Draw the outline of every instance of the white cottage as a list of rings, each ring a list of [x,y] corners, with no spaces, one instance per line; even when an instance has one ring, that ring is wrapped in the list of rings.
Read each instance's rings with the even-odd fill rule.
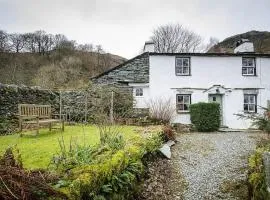
[[[253,45],[244,43],[237,46],[237,53],[157,53],[153,52],[152,43],[148,42],[144,48],[148,51],[94,78],[94,82],[102,84],[118,84],[133,88],[133,94],[136,101],[134,108],[147,108],[148,102],[152,99],[164,98],[171,99],[171,103],[175,106],[175,117],[171,123],[177,123],[190,124],[189,104],[200,102],[216,102],[220,104],[221,108],[221,113],[222,125],[231,128],[237,128],[241,129],[250,128],[251,122],[240,118],[234,114],[246,112],[253,113],[260,113],[264,111],[260,108],[269,106],[270,94],[270,54],[261,54],[253,53]],[[242,44],[244,48],[240,48]]]

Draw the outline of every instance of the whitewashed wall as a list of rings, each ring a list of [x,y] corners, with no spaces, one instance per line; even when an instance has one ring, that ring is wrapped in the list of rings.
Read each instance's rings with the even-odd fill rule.
[[[148,92],[149,98],[171,98],[173,103],[176,104],[176,95],[178,91],[172,88],[198,88],[196,89],[187,89],[192,95],[191,99],[192,103],[203,102],[208,102],[208,93],[204,92],[204,89],[210,88],[214,85],[222,85],[226,88],[231,88],[224,93],[223,100],[224,124],[232,128],[248,128],[251,124],[249,121],[240,119],[235,115],[243,110],[243,99],[244,97],[243,90],[238,88],[259,88],[258,101],[258,106],[266,106],[267,102],[270,98],[270,58],[256,58],[256,64],[257,76],[242,76],[242,57],[220,57],[198,56],[193,56],[190,58],[191,68],[191,76],[175,76],[175,56],[155,55],[150,55],[150,67],[149,90]],[[189,114],[176,114],[175,118],[173,122],[190,123],[190,118]]]
[[[133,87],[134,106],[132,107],[137,108],[148,108],[148,105],[147,105],[149,101],[149,84],[132,83],[130,83],[129,86]],[[143,96],[136,96],[136,89],[138,88],[142,88],[143,90]]]

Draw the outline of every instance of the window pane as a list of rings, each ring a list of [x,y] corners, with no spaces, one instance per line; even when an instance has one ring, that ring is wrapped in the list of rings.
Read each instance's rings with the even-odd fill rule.
[[[184,104],[179,104],[179,110],[184,110]]]
[[[255,105],[253,104],[249,104],[249,111],[251,112],[255,112]]]
[[[176,103],[184,103],[183,96],[184,95],[178,95],[178,102]]]
[[[255,102],[255,96],[254,95],[250,95],[249,98],[249,103],[254,104]]]
[[[183,67],[183,74],[189,74],[189,67]]]
[[[248,111],[248,104],[244,104],[244,111]]]
[[[248,95],[244,95],[244,103],[248,103],[249,101],[249,96]]]
[[[184,58],[183,61],[183,66],[188,67],[189,67],[189,59],[188,58]]]
[[[248,68],[244,67],[242,69],[242,74],[247,74],[247,69]]]
[[[242,58],[242,66],[247,66],[247,58]]]
[[[190,102],[190,96],[189,95],[185,95],[184,98],[184,102],[185,104],[189,104]]]
[[[248,68],[248,74],[254,74],[254,68]]]
[[[182,74],[183,74],[183,67],[179,68],[179,73]]]
[[[253,58],[242,58],[242,66],[246,66],[251,67],[255,66],[255,59]]]
[[[189,105],[188,104],[184,104],[184,110],[187,111],[189,107]]]
[[[183,59],[181,58],[177,58],[176,61],[176,66],[181,67],[183,66]]]
[[[249,58],[247,62],[247,65],[250,66],[254,66],[254,61],[253,63],[254,59],[253,58]]]
[[[139,96],[143,96],[143,89],[141,88],[136,88],[135,92],[136,94],[134,95]]]

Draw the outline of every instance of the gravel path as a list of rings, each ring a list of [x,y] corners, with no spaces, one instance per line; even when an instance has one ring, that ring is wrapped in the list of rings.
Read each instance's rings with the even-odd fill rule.
[[[170,161],[174,169],[178,168],[184,179],[174,184],[185,186],[186,190],[180,194],[175,189],[175,194],[171,199],[197,200],[224,199],[228,200],[235,199],[247,199],[248,195],[247,187],[245,184],[246,178],[247,156],[255,149],[257,140],[261,134],[257,133],[213,133],[207,134],[198,133],[194,134],[185,134],[178,137],[178,142],[172,149],[173,156],[171,161]]]

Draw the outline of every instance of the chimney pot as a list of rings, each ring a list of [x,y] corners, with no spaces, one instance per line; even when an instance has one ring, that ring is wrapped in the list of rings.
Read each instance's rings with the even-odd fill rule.
[[[145,41],[144,50],[142,51],[147,52],[155,52],[154,42],[150,41],[147,41],[146,43]]]

